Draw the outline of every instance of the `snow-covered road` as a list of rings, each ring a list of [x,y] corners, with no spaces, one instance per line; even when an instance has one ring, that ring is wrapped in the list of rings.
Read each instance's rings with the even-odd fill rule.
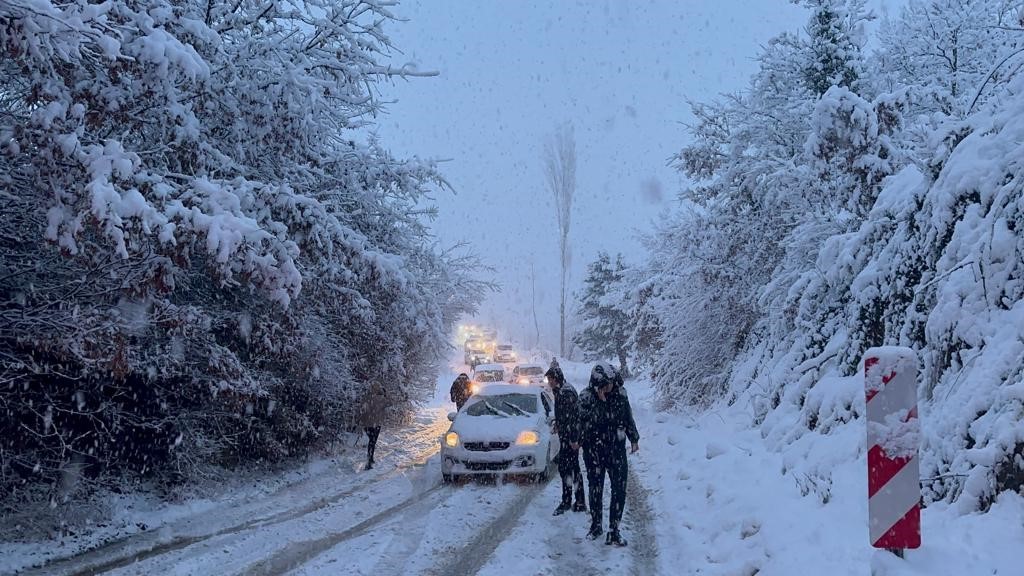
[[[177,520],[150,531],[124,537],[82,554],[50,564],[27,574],[95,574],[102,573],[149,574],[159,572],[174,574],[206,574],[231,572],[237,566],[241,574],[251,565],[279,552],[278,548],[306,534],[322,535],[356,528],[368,518],[379,516],[403,502],[437,487],[436,474],[426,473],[431,458],[438,451],[438,439],[448,425],[445,407],[432,406],[422,410],[409,428],[383,435],[378,453],[383,465],[371,471],[360,471],[345,457],[314,468],[314,472],[301,481],[287,485],[268,495],[258,495],[245,502],[230,500],[225,504]]]
[[[539,484],[519,479],[470,481],[452,485],[442,484],[438,457],[439,439],[448,426],[444,397],[450,378],[447,373],[440,379],[437,399],[419,412],[410,426],[384,432],[378,452],[378,466],[368,472],[351,459],[338,459],[302,480],[246,502],[233,501],[109,543],[84,553],[51,563],[25,574],[83,575],[90,574],[132,575],[269,574],[438,575],[588,573],[653,574],[653,538],[647,494],[634,474],[631,478],[625,524],[640,528],[632,533],[633,547],[623,550],[584,540],[589,518],[584,514],[550,515],[560,496],[560,484],[553,469],[554,481]]]
[[[305,478],[264,495],[206,507],[160,526],[32,571],[26,574],[198,575],[231,574],[503,576],[565,574],[681,574],[711,576],[786,576],[797,573],[904,576],[984,574],[1023,574],[1011,551],[1024,537],[1024,498],[1007,495],[986,515],[959,515],[949,506],[937,502],[924,511],[925,547],[902,560],[867,546],[863,432],[853,426],[829,437],[806,436],[782,453],[767,449],[763,438],[738,415],[715,411],[698,417],[652,411],[649,389],[643,381],[630,382],[629,390],[642,439],[640,453],[631,456],[624,529],[630,547],[621,549],[584,539],[590,517],[579,513],[551,516],[561,494],[558,478],[542,484],[513,480],[442,484],[437,451],[446,427],[448,374],[439,380],[438,397],[406,427],[384,431],[376,469],[363,471],[360,452],[316,467]],[[571,383],[585,383],[586,365],[563,365]]]

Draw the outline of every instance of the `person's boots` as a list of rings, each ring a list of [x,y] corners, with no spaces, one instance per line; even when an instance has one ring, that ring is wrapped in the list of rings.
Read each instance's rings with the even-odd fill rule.
[[[616,546],[623,547],[627,546],[627,542],[621,535],[617,528],[610,530],[606,538],[606,545],[612,545]]]
[[[595,540],[601,536],[603,532],[603,530],[600,524],[594,524],[592,523],[591,527],[586,537],[591,540]]]
[[[572,507],[572,512],[587,512],[587,508],[585,502],[581,499],[577,499],[576,503]]]
[[[563,502],[553,511],[553,516],[557,516],[561,515],[570,510],[570,505]]]

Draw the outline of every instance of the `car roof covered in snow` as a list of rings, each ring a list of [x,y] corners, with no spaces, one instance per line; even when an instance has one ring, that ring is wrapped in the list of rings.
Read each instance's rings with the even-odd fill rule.
[[[481,388],[474,396],[488,396],[508,394],[538,394],[542,392],[541,386],[532,386],[505,384],[494,383]]]
[[[474,372],[489,371],[504,371],[504,366],[500,364],[481,364],[475,368]]]

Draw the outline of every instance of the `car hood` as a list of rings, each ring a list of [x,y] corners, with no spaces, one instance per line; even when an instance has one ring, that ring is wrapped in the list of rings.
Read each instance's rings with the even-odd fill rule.
[[[457,433],[461,441],[466,442],[501,441],[515,442],[520,432],[527,430],[539,431],[542,419],[539,415],[527,416],[514,416],[504,417],[488,415],[482,416],[475,416],[459,415],[453,424],[451,429]]]

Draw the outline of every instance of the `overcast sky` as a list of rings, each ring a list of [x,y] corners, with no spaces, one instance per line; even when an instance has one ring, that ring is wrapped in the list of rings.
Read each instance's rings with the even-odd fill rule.
[[[719,93],[742,89],[757,66],[753,60],[760,45],[781,31],[798,31],[804,24],[804,10],[785,0],[671,0],[647,3],[605,0],[520,2],[403,0],[394,12],[409,21],[390,27],[391,39],[405,53],[393,59],[440,72],[439,77],[401,81],[385,87],[384,97],[393,101],[377,129],[383,142],[398,155],[447,160],[441,166],[455,193],[439,195],[436,233],[443,246],[467,240],[491,267],[504,291],[489,298],[479,316],[521,344],[533,343],[529,266],[535,265],[542,344],[557,349],[558,253],[556,221],[550,192],[545,188],[542,170],[542,143],[559,122],[574,123],[579,157],[578,184],[572,218],[573,287],[578,289],[585,265],[600,250],[623,253],[629,262],[643,257],[635,235],[660,213],[671,206],[682,183],[668,160],[687,140],[688,100],[707,100]]]

